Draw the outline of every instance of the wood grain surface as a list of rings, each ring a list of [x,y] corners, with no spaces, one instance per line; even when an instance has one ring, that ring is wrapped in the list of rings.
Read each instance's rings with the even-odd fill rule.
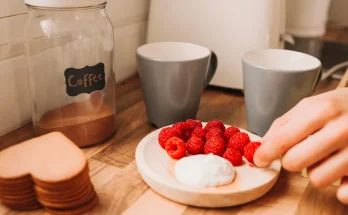
[[[167,200],[154,192],[144,183],[137,170],[134,155],[137,145],[141,139],[156,128],[147,122],[146,112],[141,91],[139,78],[135,76],[117,85],[117,133],[103,143],[83,149],[89,159],[90,175],[101,201],[99,205],[88,214],[116,215],[120,214],[133,215],[145,214],[154,215],[176,215],[180,214],[187,215],[218,215],[222,214],[239,215],[327,215],[348,215],[348,207],[341,204],[337,201],[335,194],[337,187],[331,186],[324,189],[316,189],[309,183],[307,178],[302,177],[300,173],[293,173],[282,170],[279,179],[271,191],[261,198],[253,202],[241,206],[221,209],[209,209],[190,207]],[[239,91],[224,89],[213,87],[209,87],[203,92],[197,118],[203,121],[208,121],[212,119],[220,119],[226,124],[234,125],[246,129],[246,115],[243,94]],[[0,138],[0,150],[33,137],[32,125],[30,124]],[[328,78],[319,84],[315,94],[335,89],[339,82]],[[49,214],[43,210],[21,213],[9,210],[0,204],[0,214],[12,215],[23,214]]]
[[[117,86],[117,92],[118,130],[116,134],[103,143],[83,149],[89,159],[90,175],[101,200],[100,204],[88,214],[125,214],[129,215],[148,214],[154,215],[161,214],[182,214],[186,215],[195,214],[205,215],[216,214],[235,214],[242,215],[246,214],[289,215],[301,215],[334,214],[341,215],[348,214],[348,209],[337,201],[335,197],[336,187],[332,186],[321,190],[315,188],[310,185],[307,178],[302,177],[300,173],[292,173],[282,170],[279,180],[270,192],[261,198],[251,203],[236,207],[220,209],[209,209],[190,207],[170,201],[153,192],[143,181],[138,172],[134,161],[135,149],[141,139],[156,128],[147,122],[146,112],[140,86],[139,78],[135,76]],[[243,95],[240,91],[209,87],[203,93],[197,118],[203,121],[207,121],[216,118],[227,124],[234,125],[246,129],[246,122],[245,107]],[[4,148],[33,137],[32,125],[30,124],[0,138],[0,148]],[[339,81],[329,79],[320,83],[317,89],[316,94],[335,89]],[[18,214],[16,213],[0,205],[0,214]],[[47,214],[44,210],[39,210],[22,214]]]

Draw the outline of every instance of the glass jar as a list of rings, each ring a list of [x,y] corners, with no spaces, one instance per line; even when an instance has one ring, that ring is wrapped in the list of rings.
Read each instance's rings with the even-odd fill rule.
[[[32,116],[35,134],[36,136],[55,131],[62,132],[77,145],[82,147],[98,143],[110,137],[116,130],[115,83],[115,77],[113,71],[113,28],[105,10],[106,0],[75,0],[71,1],[53,0],[24,0],[28,7],[28,17],[25,29],[26,40],[25,44],[28,63],[28,70],[29,88],[32,100]]]

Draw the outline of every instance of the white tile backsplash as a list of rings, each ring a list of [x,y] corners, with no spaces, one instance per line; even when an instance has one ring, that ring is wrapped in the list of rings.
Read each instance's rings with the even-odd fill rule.
[[[27,80],[27,67],[26,60],[24,56],[17,57],[6,60],[0,62],[0,93],[0,114],[0,136],[15,129],[29,122],[31,117],[31,106]]]
[[[27,14],[22,14],[18,15],[4,18],[0,18],[0,45],[3,44],[23,39],[24,37],[24,28],[27,16]]]
[[[145,43],[145,39],[146,31],[147,21],[143,22],[125,26],[114,30],[115,43],[114,48],[115,46],[115,66],[114,68],[116,76],[116,82],[122,81],[136,73],[136,62],[135,53],[137,48],[141,45]]]
[[[24,0],[1,0],[0,3],[0,17],[4,17],[13,16],[19,14],[26,13],[27,9],[24,3]]]
[[[27,123],[31,120],[31,105],[27,81],[27,71],[26,60],[24,56],[23,40],[24,38],[24,27],[26,19],[26,7],[23,0],[0,0],[0,89],[2,93],[0,96],[0,136],[14,130]],[[138,46],[142,45],[145,41],[149,4],[149,0],[108,0],[107,7],[107,12],[113,24],[115,40],[115,61],[114,70],[116,74],[116,81],[120,82],[136,73],[136,63],[135,52]]]
[[[114,27],[115,28],[119,28],[119,27],[135,23],[142,21],[147,20],[148,13],[149,7],[149,0],[108,0],[106,8],[107,9],[107,13],[111,20]]]

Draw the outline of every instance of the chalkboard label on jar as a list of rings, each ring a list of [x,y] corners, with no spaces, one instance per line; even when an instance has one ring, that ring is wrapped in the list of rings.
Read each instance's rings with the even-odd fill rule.
[[[66,69],[64,75],[65,75],[66,91],[69,96],[76,96],[83,93],[87,93],[89,94],[94,91],[104,89],[105,85],[105,78],[104,65],[103,63],[99,63],[94,66],[87,66],[83,68],[79,69],[71,68]]]

